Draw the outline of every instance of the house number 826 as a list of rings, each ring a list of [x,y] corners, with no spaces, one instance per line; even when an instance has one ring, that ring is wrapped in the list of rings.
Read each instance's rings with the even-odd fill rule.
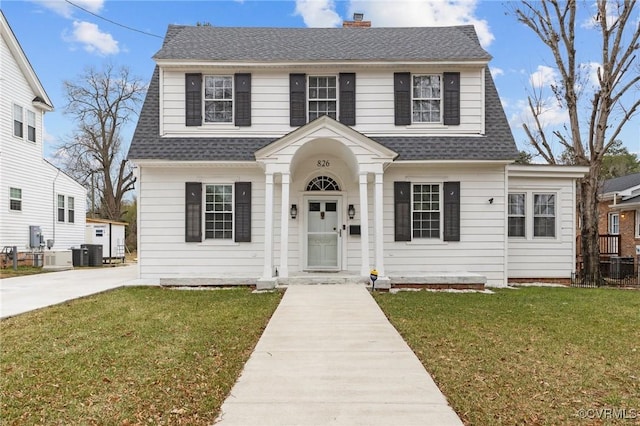
[[[318,160],[317,163],[317,167],[324,167],[322,168],[330,167],[330,163],[329,160]]]

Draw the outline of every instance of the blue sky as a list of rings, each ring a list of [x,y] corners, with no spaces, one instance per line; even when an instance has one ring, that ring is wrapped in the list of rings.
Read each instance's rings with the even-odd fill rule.
[[[2,0],[0,6],[57,110],[45,116],[45,154],[50,157],[62,138],[73,133],[74,123],[63,112],[64,102],[63,81],[76,79],[88,65],[99,68],[106,62],[128,66],[134,75],[148,81],[154,68],[153,55],[160,47],[168,24],[194,25],[198,22],[208,22],[216,26],[311,27],[334,27],[351,18],[354,12],[363,12],[374,26],[431,26],[473,24],[485,49],[493,56],[490,66],[519,149],[528,149],[522,127],[527,96],[532,90],[532,82],[546,91],[557,76],[550,53],[529,29],[519,23],[509,10],[515,3],[498,1],[460,0],[308,0],[286,1],[255,0],[170,1],[70,0],[85,11],[62,0]],[[600,55],[595,31],[589,28],[589,2],[584,2],[576,46],[580,61],[588,72],[596,70]],[[627,125],[619,137],[630,151],[640,154],[640,115],[636,115]],[[545,118],[549,126],[561,126],[565,121],[565,113],[551,102]],[[629,103],[640,96],[639,88],[625,100]],[[133,129],[133,123],[123,136],[128,145]],[[636,9],[634,21],[640,19]],[[127,29],[110,21],[135,29]]]

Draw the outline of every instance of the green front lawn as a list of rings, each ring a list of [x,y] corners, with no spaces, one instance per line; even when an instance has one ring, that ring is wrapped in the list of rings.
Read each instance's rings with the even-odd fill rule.
[[[458,414],[468,425],[561,424],[599,424],[609,422],[615,414],[607,415],[607,409],[621,417],[628,417],[625,421],[613,419],[613,423],[640,424],[640,291],[600,289],[540,288],[523,288],[518,290],[502,289],[493,294],[465,293],[401,292],[397,294],[376,294],[376,300],[431,374]]]
[[[279,292],[254,294],[247,289],[204,291],[181,291],[156,288],[126,288],[105,293],[0,321],[0,415],[2,424],[124,424],[212,424],[222,403],[236,380],[281,297]]]

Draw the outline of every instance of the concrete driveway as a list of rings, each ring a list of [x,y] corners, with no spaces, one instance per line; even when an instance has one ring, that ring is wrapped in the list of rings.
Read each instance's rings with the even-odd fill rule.
[[[57,304],[74,299],[127,285],[137,284],[137,265],[131,264],[129,265],[86,269],[78,269],[2,279],[0,281],[0,318],[5,318],[40,308]]]

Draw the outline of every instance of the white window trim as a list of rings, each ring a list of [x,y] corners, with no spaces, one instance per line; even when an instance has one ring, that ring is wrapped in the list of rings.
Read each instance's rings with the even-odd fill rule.
[[[230,75],[226,74],[222,75],[212,74],[203,75],[202,88],[202,125],[225,126],[234,126],[235,120],[235,81],[234,75]],[[218,78],[230,78],[231,82],[231,91],[232,95],[230,100],[226,99],[206,99],[206,81],[207,77]],[[231,121],[206,121],[206,110],[205,106],[207,101],[223,101],[231,103]]]
[[[66,213],[67,213],[66,217],[67,223],[75,223],[75,198],[71,196],[67,196]],[[70,220],[70,213],[73,212],[73,220],[74,221]]]
[[[640,239],[640,209],[636,209],[635,212],[635,237],[636,239]]]
[[[443,73],[417,73],[415,74],[411,74],[411,125],[443,125]],[[434,100],[437,98],[414,98],[414,77],[424,77],[426,76],[437,76],[440,80],[440,96],[438,99],[440,103],[439,117],[439,121],[414,121],[414,101],[419,100]]]
[[[35,143],[37,142],[37,120],[36,113],[33,111],[27,109],[25,110],[26,126],[26,130],[25,139],[30,142]],[[34,138],[32,141],[29,137],[29,129],[31,126],[34,130]],[[29,120],[29,119],[32,115],[33,119],[33,126],[30,125]]]
[[[518,192],[509,192],[507,199],[507,232],[508,238],[519,239],[527,239],[528,235],[529,235],[528,231],[527,218],[527,209],[529,204],[527,198],[527,193],[523,191]],[[524,214],[521,216],[511,215],[509,212],[509,202],[508,197],[512,195],[522,195],[524,198]],[[524,218],[524,235],[520,236],[514,236],[508,235],[509,231],[509,219],[512,217],[520,217]]]
[[[620,235],[620,216],[618,212],[609,212],[607,216],[607,233],[611,235]],[[614,222],[617,227],[617,231],[614,232],[613,227],[614,229]]]
[[[443,186],[443,182],[411,182],[410,209],[411,241],[426,242],[426,241],[441,242],[443,241]],[[413,215],[414,215],[414,185],[438,185],[438,189],[439,199],[438,203],[439,223],[439,237],[414,237]]]
[[[12,106],[12,111],[11,118],[12,116],[11,125],[11,132],[13,137],[21,140],[25,139],[25,108],[19,104],[13,103]],[[21,114],[20,120],[22,131],[22,135],[16,135],[15,130],[15,124],[16,120],[15,111],[16,107],[21,109]]]
[[[308,75],[306,83],[306,100],[307,118],[307,122],[312,121],[310,114],[311,113],[310,106],[310,102],[314,101],[333,101],[333,99],[311,99],[309,95],[310,89],[310,78],[335,78],[336,84],[336,95],[335,99],[336,105],[336,115],[335,120],[339,120],[339,99],[340,85],[339,76],[334,74],[315,74],[313,75]]]
[[[56,213],[56,219],[57,223],[66,223],[66,209],[65,196],[62,194],[57,194]],[[63,220],[60,220],[60,212],[62,209]],[[61,203],[61,199],[62,201],[62,206]]]
[[[13,187],[9,187],[9,211],[12,212],[22,212],[23,210],[23,203],[22,190],[21,188]],[[19,201],[20,203],[20,209],[12,209],[11,206],[11,201]],[[20,198],[12,197],[11,192],[12,189],[19,190],[20,192]]]
[[[202,231],[203,229],[202,238],[203,242],[213,242],[218,243],[223,242],[227,242],[236,244],[235,239],[235,222],[236,218],[235,207],[235,183],[221,182],[219,183],[207,183],[203,184],[203,201],[202,206],[203,210],[202,219]],[[207,207],[206,192],[208,186],[227,186],[231,187],[231,220],[232,225],[230,238],[214,238],[216,237],[207,238],[206,217],[207,212],[206,207]],[[230,213],[228,212],[220,212],[223,213]]]
[[[544,240],[556,240],[559,238],[558,231],[558,223],[559,201],[558,193],[551,191],[537,191],[531,193],[531,234],[533,239]],[[554,236],[536,236],[535,233],[535,195],[554,195]],[[541,217],[549,217],[547,216],[538,216]]]

